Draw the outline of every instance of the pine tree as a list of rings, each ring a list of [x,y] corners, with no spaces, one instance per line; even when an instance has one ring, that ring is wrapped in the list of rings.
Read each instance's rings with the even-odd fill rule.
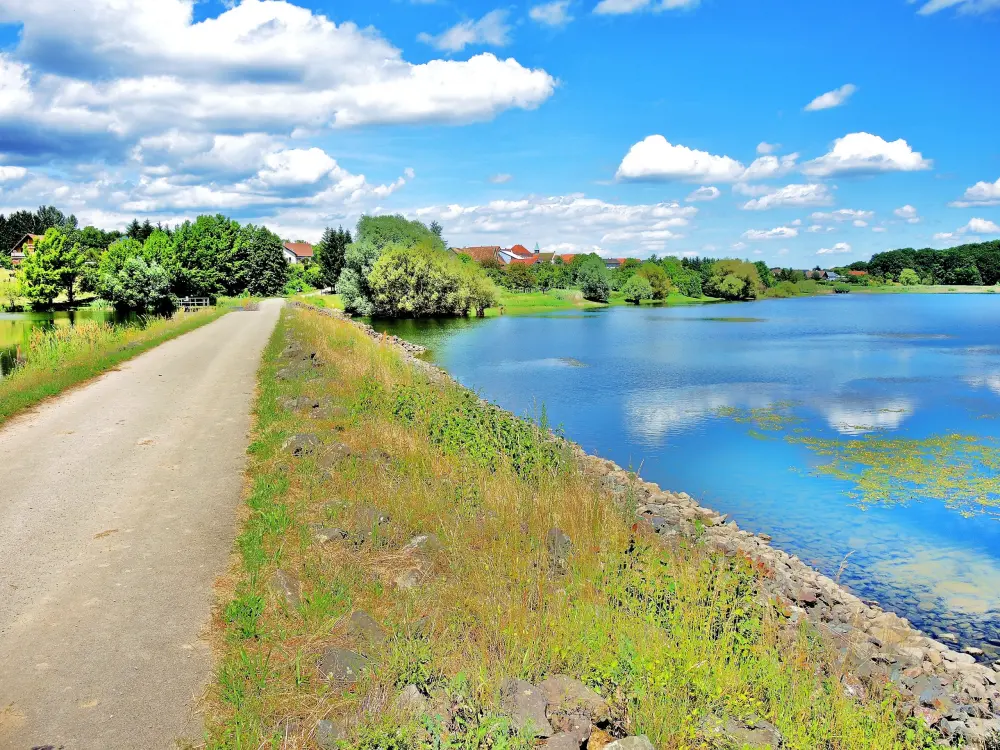
[[[316,259],[320,268],[321,277],[324,284],[331,288],[335,288],[344,264],[344,257],[347,246],[352,242],[351,234],[341,226],[336,229],[326,228],[320,242],[316,248]]]

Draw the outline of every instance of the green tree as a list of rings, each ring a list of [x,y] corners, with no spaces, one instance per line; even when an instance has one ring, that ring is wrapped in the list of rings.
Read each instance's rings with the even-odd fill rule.
[[[671,290],[671,285],[670,280],[665,270],[658,263],[651,261],[647,261],[641,265],[635,273],[636,275],[644,277],[649,283],[652,290],[653,299],[662,300],[668,296]]]
[[[756,298],[763,288],[756,266],[749,262],[736,259],[724,259],[713,262],[710,268],[710,274],[705,284],[705,291],[711,296],[729,300],[750,300]]]
[[[72,305],[75,300],[75,287],[84,267],[84,254],[79,245],[70,245],[64,232],[56,228],[50,228],[35,246],[34,252],[28,254],[20,266],[18,272],[24,296],[28,298],[34,308],[50,307],[57,296],[62,293],[66,294],[68,303]]]
[[[466,315],[474,305],[479,315],[489,304],[488,281],[482,271],[473,264],[464,264],[453,255],[430,243],[420,243],[415,246],[389,245],[375,262],[368,278],[371,291],[372,314],[387,317],[423,317],[431,315]],[[480,277],[474,288],[470,282],[476,275]]]
[[[504,286],[514,291],[521,292],[526,292],[535,288],[537,284],[535,275],[531,267],[522,263],[511,263],[504,267]]]
[[[232,273],[233,251],[241,228],[237,222],[222,215],[199,215],[194,222],[187,221],[175,229],[172,239],[174,255],[176,262],[174,288],[178,296],[203,296],[214,297],[224,293],[236,294],[243,291],[238,285]]]
[[[920,278],[914,269],[908,268],[903,268],[899,274],[899,281],[902,285],[907,286],[918,285],[920,282]]]
[[[315,249],[317,262],[319,266],[321,281],[330,288],[335,288],[344,264],[345,251],[352,241],[350,232],[339,227],[335,230],[327,226],[320,241]]]
[[[19,282],[15,274],[5,270],[0,270],[0,302],[2,305],[1,309],[5,308],[10,311],[14,309],[18,299],[22,296]]]
[[[652,299],[654,295],[653,289],[647,277],[637,274],[632,275],[624,285],[621,290],[626,301],[638,305],[641,301]]]
[[[231,269],[231,276],[227,283],[227,290],[232,294],[246,293],[257,296],[271,296],[281,294],[289,277],[289,265],[284,256],[283,244],[280,238],[265,227],[248,224],[240,229],[235,241],[230,263]]]
[[[410,221],[399,215],[364,216],[359,220],[354,242],[348,246],[345,252],[344,265],[336,286],[336,291],[340,294],[346,310],[355,314],[370,315],[375,314],[376,306],[372,299],[372,289],[369,284],[369,275],[384,251],[389,247],[414,248],[418,246],[444,251],[444,242],[420,221]]]
[[[610,294],[610,286],[607,269],[603,260],[596,256],[588,256],[579,266],[576,272],[576,278],[584,297],[589,300],[603,302],[607,302]]]
[[[756,261],[754,265],[757,269],[760,281],[765,290],[774,286],[776,282],[775,278],[767,264],[763,261]]]
[[[175,300],[170,291],[171,280],[169,272],[156,261],[148,262],[140,253],[127,258],[120,269],[103,277],[101,282],[102,296],[118,308],[142,312],[151,312],[164,313],[175,308]]]

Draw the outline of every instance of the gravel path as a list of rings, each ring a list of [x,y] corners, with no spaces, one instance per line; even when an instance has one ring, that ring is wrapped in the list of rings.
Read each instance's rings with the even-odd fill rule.
[[[249,429],[249,411],[261,352],[276,322],[281,302],[268,300],[257,312],[233,312],[213,323],[164,344],[75,391],[42,406],[0,429],[0,747],[21,750],[42,746],[80,750],[118,748],[171,748],[178,738],[201,739],[203,722],[194,710],[211,670],[211,654],[201,636],[209,620],[214,579],[224,572],[234,536]]]

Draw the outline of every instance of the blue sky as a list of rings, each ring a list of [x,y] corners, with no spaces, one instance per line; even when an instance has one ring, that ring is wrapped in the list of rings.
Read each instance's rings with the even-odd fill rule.
[[[451,244],[538,245],[563,252],[596,251],[604,255],[734,255],[797,267],[842,264],[894,246],[941,247],[1000,236],[1000,101],[995,48],[1000,35],[1000,0],[891,0],[806,3],[790,0],[563,0],[517,3],[390,0],[221,3],[217,0],[5,0],[0,6],[0,212],[51,202],[101,227],[124,226],[134,215],[172,223],[207,211],[265,223],[286,237],[316,240],[326,224],[352,225],[362,212],[397,212],[442,223]]]

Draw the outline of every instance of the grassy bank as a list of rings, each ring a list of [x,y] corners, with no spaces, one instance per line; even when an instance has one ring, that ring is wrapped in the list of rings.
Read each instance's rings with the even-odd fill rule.
[[[19,412],[63,391],[88,380],[162,343],[215,320],[229,310],[231,306],[221,302],[219,307],[191,313],[180,312],[169,319],[153,318],[142,328],[125,325],[110,325],[87,321],[74,326],[33,330],[29,343],[20,351],[25,362],[0,381],[0,424]]]
[[[494,317],[504,314],[528,314],[553,311],[598,309],[610,306],[624,306],[628,304],[620,292],[613,292],[608,302],[604,303],[586,300],[578,289],[551,289],[544,292],[512,292],[508,290],[501,290],[499,306],[487,310],[486,317]],[[702,304],[719,301],[708,297],[697,299],[673,293],[665,301],[643,301],[644,306],[666,305],[670,306]]]
[[[806,624],[798,631],[781,628],[781,615],[758,595],[757,572],[744,560],[713,555],[697,542],[681,541],[666,549],[645,529],[632,526],[632,509],[616,506],[595,477],[584,474],[561,442],[504,412],[482,406],[472,394],[402,362],[396,351],[367,338],[350,324],[302,309],[284,311],[262,362],[248,470],[246,508],[233,568],[220,585],[221,600],[213,625],[219,660],[215,682],[205,700],[208,748],[316,748],[337,733],[352,748],[532,748],[532,731],[520,731],[500,708],[500,684],[507,676],[536,682],[557,672],[584,681],[611,705],[604,729],[613,736],[645,733],[660,750],[717,746],[705,736],[707,717],[731,717],[749,725],[764,718],[778,726],[788,748],[880,748],[902,750],[924,746],[896,720],[896,697],[874,685],[864,703],[846,697],[829,656]],[[358,655],[356,676],[326,677],[339,648]],[[405,687],[412,703],[399,704]]]

